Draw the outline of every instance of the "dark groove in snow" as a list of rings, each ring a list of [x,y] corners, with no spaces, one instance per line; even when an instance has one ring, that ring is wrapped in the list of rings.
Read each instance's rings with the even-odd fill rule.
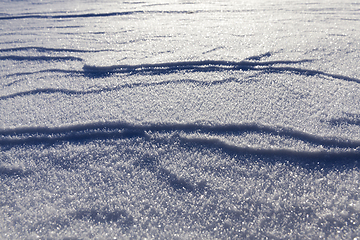
[[[0,177],[23,177],[28,175],[31,174],[31,171],[22,169],[23,168],[16,167],[12,167],[0,166]]]
[[[75,49],[57,48],[38,47],[31,46],[29,47],[24,47],[8,48],[0,49],[0,52],[8,52],[21,51],[25,51],[34,50],[40,52],[69,52],[86,53],[94,53],[99,52],[114,51],[110,49],[106,50],[87,50]]]
[[[256,61],[242,61],[238,62],[209,60],[200,61],[178,62],[173,62],[153,64],[127,65],[97,66],[83,65],[83,71],[59,69],[50,69],[31,72],[8,74],[6,77],[26,75],[47,72],[56,72],[74,74],[82,74],[86,77],[104,77],[104,76],[116,73],[133,74],[166,74],[179,71],[204,72],[219,71],[261,71],[275,73],[285,73],[290,72],[307,76],[312,76],[319,75],[341,80],[360,83],[360,79],[350,77],[336,74],[327,73],[323,71],[291,67],[277,67],[272,65],[287,64],[295,64],[313,61],[306,59],[305,60],[293,61],[286,60],[270,61],[264,61],[260,62]],[[68,56],[62,57],[38,56],[1,56],[0,60],[33,61],[57,61],[64,60],[85,61],[81,58]],[[4,96],[0,99],[10,98],[12,95]],[[20,95],[28,95],[26,94],[18,93]],[[31,90],[36,92],[37,90]]]
[[[191,183],[189,180],[182,178],[171,172],[171,171],[160,166],[160,164],[158,160],[152,156],[146,154],[139,160],[134,162],[134,166],[139,168],[146,169],[151,172],[157,176],[158,181],[163,182],[169,185],[176,191],[184,191],[196,193],[200,193],[201,194],[205,192],[209,192],[210,190],[209,186],[207,186],[206,181],[202,181],[196,184]]]
[[[210,125],[192,124],[163,124],[137,125],[121,122],[101,122],[97,123],[81,124],[61,127],[30,127],[7,129],[0,130],[0,146],[27,144],[35,144],[54,143],[60,141],[79,141],[101,139],[131,138],[136,137],[147,137],[146,132],[171,132],[180,131],[189,133],[224,134],[260,133],[268,134],[275,136],[288,137],[317,145],[321,145],[325,147],[342,148],[355,148],[360,147],[360,141],[345,140],[333,138],[326,138],[287,128],[261,125],[255,123],[243,124]]]
[[[244,60],[249,60],[260,61],[262,58],[269,57],[273,54],[270,52],[266,52],[266,53],[254,56],[249,57]]]
[[[320,75],[342,80],[355,82],[360,83],[360,79],[349,77],[337,74],[332,74],[317,70],[313,70],[297,68],[287,67],[270,67],[269,66],[268,71],[273,72],[292,72],[297,73],[303,75],[309,76]]]
[[[187,70],[203,68],[210,67],[220,67],[226,70],[248,70],[250,67],[251,71],[253,67],[264,66],[269,66],[277,64],[294,64],[312,61],[313,60],[306,60],[292,61],[288,60],[270,61],[264,62],[242,61],[238,62],[230,61],[208,60],[201,61],[195,61],[173,62],[151,64],[129,65],[123,65],[101,66],[96,66],[84,65],[83,70],[86,72],[98,73],[117,72],[122,72],[143,71],[152,71],[161,69],[165,71],[170,70]]]
[[[185,70],[190,71],[197,71],[202,72],[207,71],[234,70],[234,71],[238,70],[247,71],[251,70],[256,71],[265,71],[277,73],[290,72],[308,76],[320,75],[342,80],[360,83],[359,79],[336,74],[332,74],[317,70],[306,69],[291,67],[275,67],[272,65],[285,64],[296,64],[313,61],[306,59],[304,60],[292,61],[288,60],[266,61],[259,62],[257,61],[239,61],[241,62],[225,61],[208,60],[200,61],[178,62],[173,62],[153,64],[129,65],[96,66],[84,65],[83,70],[89,74],[95,74],[92,76],[100,75],[98,76],[103,78],[104,74],[119,73],[156,73],[164,74],[168,72]]]
[[[266,157],[272,159],[275,157],[288,159],[286,160],[291,161],[295,161],[299,163],[304,164],[311,162],[332,163],[351,164],[358,165],[358,161],[360,158],[360,151],[347,151],[345,148],[345,151],[299,151],[287,149],[264,149],[248,147],[244,147],[233,145],[228,144],[218,139],[194,138],[180,138],[183,144],[189,147],[199,146],[199,147],[203,146],[208,148],[221,149],[222,151],[232,155],[246,155],[244,154]]]
[[[140,13],[144,13],[144,11],[129,11],[127,12],[119,12],[101,13],[97,13],[77,14],[70,14],[52,15],[40,14],[24,15],[20,15],[10,16],[0,17],[0,20],[25,19],[29,19],[31,18],[40,19],[56,19],[77,18],[81,18],[98,17],[102,17],[119,16],[135,14]]]
[[[346,113],[345,117],[338,118],[332,119],[329,122],[334,125],[348,124],[352,125],[356,125],[360,126],[360,114],[358,114]]]
[[[84,72],[82,71],[73,70],[57,69],[45,69],[47,70],[43,70],[31,72],[25,72],[9,74],[8,74],[3,77],[11,77],[16,76],[29,75],[41,73],[60,73],[75,74],[79,74],[84,75]],[[14,83],[10,83],[6,85],[3,86],[9,86],[13,84]]]
[[[152,86],[156,86],[172,84],[176,84],[189,83],[196,84],[200,86],[214,86],[220,84],[228,83],[233,82],[240,82],[238,83],[244,82],[244,80],[240,80],[233,78],[221,80],[215,81],[201,81],[189,79],[175,80],[171,80],[159,82],[147,83],[131,83],[113,87],[99,89],[89,90],[73,90],[67,89],[51,88],[37,89],[26,91],[16,93],[4,96],[0,96],[0,100],[4,100],[19,97],[31,95],[42,94],[53,94],[58,93],[65,94],[70,96],[74,95],[97,94],[107,92],[115,91],[126,88],[147,87]],[[10,87],[15,82],[5,85]],[[71,73],[77,73],[76,71]]]
[[[107,74],[114,73],[137,73],[151,72],[153,73],[157,71],[162,75],[174,70],[178,71],[185,70],[208,71],[231,70],[250,70],[279,73],[288,72],[292,72],[303,75],[309,76],[320,75],[346,81],[351,81],[360,83],[359,79],[349,77],[336,74],[331,74],[321,71],[287,67],[274,67],[270,66],[257,68],[256,66],[263,66],[276,64],[286,62],[284,61],[258,62],[239,62],[239,63],[215,61],[203,61],[198,62],[191,62],[159,64],[133,65],[124,65],[105,67],[92,67],[85,65],[84,67],[84,71],[53,69],[38,71],[36,73],[45,72],[57,72],[73,74],[83,74],[89,77],[102,77]],[[232,82],[243,82],[245,81],[232,78],[216,81],[200,81],[188,79],[178,80],[173,80],[151,83],[131,83],[113,87],[85,91],[83,90],[76,90],[53,88],[36,89],[0,96],[0,100],[4,100],[24,96],[40,94],[49,94],[60,93],[70,95],[99,94],[97,93],[116,91],[125,88],[145,87],[171,84],[188,83],[193,83],[202,86],[209,86]],[[79,60],[78,58],[64,57],[50,57],[46,58],[42,57],[32,57],[25,59],[38,60],[52,60],[56,59],[73,60]],[[9,83],[3,86],[11,86],[19,80]],[[12,75],[35,74],[35,73],[27,73],[11,74]],[[227,67],[218,66],[214,66],[217,64],[226,66]]]
[[[78,57],[68,56],[17,56],[11,55],[13,56],[0,56],[0,60],[4,60],[23,61],[64,61],[68,60],[77,61],[83,61],[83,59]]]
[[[222,12],[220,13],[229,12],[247,12],[252,10],[213,10],[214,11],[209,10],[205,10],[185,11],[187,10],[181,11],[182,10],[176,11],[144,11],[138,10],[140,11],[127,11],[119,12],[97,13],[74,14],[61,14],[57,15],[45,14],[34,14],[14,15],[2,16],[1,15],[0,20],[4,20],[25,19],[57,19],[80,18],[86,18],[105,17],[120,16],[124,16],[138,14],[187,14],[216,12]]]

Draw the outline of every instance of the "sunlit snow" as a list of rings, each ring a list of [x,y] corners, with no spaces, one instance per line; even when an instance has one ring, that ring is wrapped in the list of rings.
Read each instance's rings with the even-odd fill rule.
[[[360,239],[360,4],[352,0],[296,0],[282,1],[270,0],[178,1],[148,0],[141,1],[89,0],[28,0],[20,1],[2,0],[0,7],[0,239]]]

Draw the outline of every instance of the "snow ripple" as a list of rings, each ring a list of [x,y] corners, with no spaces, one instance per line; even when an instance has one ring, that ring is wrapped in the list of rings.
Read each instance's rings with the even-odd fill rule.
[[[277,73],[291,72],[308,76],[320,75],[337,79],[356,82],[360,83],[359,79],[341,75],[328,73],[318,70],[281,66],[273,66],[273,65],[296,64],[314,61],[309,59],[305,59],[303,60],[294,61],[288,60],[264,61],[246,61],[246,60],[238,62],[228,61],[206,60],[201,61],[173,62],[153,64],[129,65],[96,66],[84,65],[83,70],[88,73],[98,74],[101,76],[106,73],[152,73],[154,74],[165,73],[173,71],[182,71],[182,70],[203,72],[208,71],[233,70],[238,70],[247,71],[251,70],[258,71],[263,71]]]
[[[144,11],[140,10],[138,11],[131,11],[115,12],[95,13],[73,14],[32,14],[16,15],[0,16],[0,20],[4,20],[25,19],[57,19],[80,18],[92,18],[105,17],[120,16],[124,16],[138,14],[170,14],[168,15],[175,14],[185,14],[204,13],[219,12],[217,13],[232,12],[243,12],[239,10],[199,10],[191,11],[193,10],[187,11],[188,10],[180,11],[171,11],[167,10],[159,11]]]
[[[137,125],[121,122],[110,122],[108,123],[100,122],[96,123],[83,124],[59,127],[35,127],[4,129],[0,131],[0,146],[6,148],[21,145],[55,144],[66,141],[73,142],[87,142],[97,140],[111,140],[131,138],[142,138],[148,141],[155,139],[162,139],[155,134],[172,134],[166,138],[173,138],[185,145],[220,149],[225,152],[235,154],[247,154],[271,157],[277,156],[282,158],[299,159],[295,161],[304,162],[314,161],[321,162],[346,162],[356,164],[356,160],[360,158],[360,142],[335,138],[327,138],[310,134],[287,128],[281,127],[266,126],[253,123],[245,124],[221,125],[183,124],[149,124]],[[226,142],[221,139],[221,136],[228,135],[239,136],[244,133],[248,134],[253,133],[265,136],[278,136],[285,139],[288,138],[307,144],[321,146],[322,151],[301,151],[283,146],[279,148],[262,148],[254,146],[244,146]],[[195,138],[192,134],[197,134]]]
[[[6,48],[0,49],[0,52],[8,52],[27,51],[33,51],[50,53],[53,52],[66,52],[85,53],[93,53],[109,51],[114,51],[110,49],[100,50],[83,50],[79,49],[61,48],[50,48],[42,47],[30,46],[28,47],[22,47],[10,48]]]
[[[13,55],[11,56],[0,56],[0,60],[4,60],[23,61],[69,61],[67,60],[76,61],[83,61],[83,59],[78,57],[68,56],[19,56]]]

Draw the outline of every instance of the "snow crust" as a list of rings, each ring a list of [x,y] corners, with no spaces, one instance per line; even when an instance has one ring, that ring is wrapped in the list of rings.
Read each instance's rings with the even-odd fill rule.
[[[319,0],[257,1],[165,1],[157,0],[135,1],[53,1],[41,0],[14,1],[4,0],[0,7],[0,208],[0,239],[360,239],[360,63],[360,5],[355,1]]]

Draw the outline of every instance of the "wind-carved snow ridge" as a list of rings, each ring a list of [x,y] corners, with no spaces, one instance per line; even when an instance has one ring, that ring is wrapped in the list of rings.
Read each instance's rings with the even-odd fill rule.
[[[22,176],[26,176],[32,173],[31,172],[30,170],[25,170],[19,167],[9,166],[0,165],[0,178],[3,177],[13,177],[13,176],[17,177]]]
[[[360,126],[360,114],[350,113],[345,113],[345,115],[344,117],[331,119],[329,122],[334,125],[348,124],[352,125],[356,125]]]
[[[161,70],[165,72],[175,70],[209,70],[214,71],[221,70],[256,70],[255,66],[256,67],[267,66],[278,64],[293,64],[312,61],[313,60],[303,60],[295,61],[285,60],[262,62],[242,61],[238,62],[232,61],[210,60],[205,60],[201,61],[191,61],[175,62],[159,63],[151,64],[129,65],[96,66],[84,65],[83,70],[87,72],[97,73],[128,72],[140,71],[145,72],[155,72]]]
[[[129,65],[94,66],[86,64],[83,66],[83,70],[51,69],[47,69],[31,72],[14,73],[6,75],[6,77],[35,74],[48,72],[53,73],[57,73],[82,74],[86,77],[103,77],[106,75],[118,73],[129,74],[158,74],[158,75],[181,71],[196,72],[232,71],[259,71],[273,73],[294,73],[307,76],[313,76],[317,75],[334,78],[336,79],[360,83],[360,79],[350,77],[338,74],[333,74],[318,70],[284,66],[285,65],[305,63],[314,61],[310,59],[299,60],[295,61],[289,60],[259,61],[261,58],[268,57],[272,54],[268,52],[257,56],[250,57],[245,60],[237,62],[233,61],[207,60],[199,61],[170,62],[149,64]],[[42,61],[46,62],[59,61],[77,61],[84,62],[83,58],[72,56],[25,56],[12,55],[8,56],[0,56],[0,60],[25,61]],[[67,49],[32,47],[26,47],[24,48],[12,48],[0,50],[5,52],[10,51],[35,50],[39,52],[86,52],[85,50]],[[102,50],[105,51],[115,51],[113,50]]]
[[[67,60],[76,61],[83,61],[83,59],[78,57],[70,56],[20,56],[13,55],[9,56],[0,56],[0,60],[4,60],[23,61],[64,61],[69,61]]]
[[[30,75],[42,73],[60,73],[73,74],[84,75],[84,73],[83,71],[75,70],[57,69],[44,69],[46,70],[42,70],[30,72],[25,72],[15,73],[4,75],[4,77],[22,76],[23,75]],[[10,86],[14,83],[9,83],[5,85],[3,86]]]
[[[158,11],[151,11],[139,10],[137,11],[131,11],[115,12],[95,13],[73,14],[30,14],[18,15],[2,16],[1,15],[0,20],[4,20],[27,19],[57,19],[80,18],[94,18],[103,17],[124,16],[138,14],[189,14],[200,13],[207,12],[205,13],[214,12],[237,12],[239,11],[221,10],[198,10],[192,11],[194,10],[186,11],[188,10],[178,11],[172,11],[168,10]]]
[[[85,64],[83,68],[84,72],[96,76],[102,77],[106,74],[117,73],[130,73],[134,74],[138,73],[159,74],[165,74],[169,72],[180,71],[187,70],[185,71],[199,72],[240,70],[245,71],[264,71],[274,73],[286,73],[291,72],[302,75],[310,76],[319,75],[342,80],[360,83],[359,79],[337,74],[332,74],[317,70],[306,69],[293,67],[279,66],[273,66],[278,65],[296,64],[314,61],[309,59],[295,61],[287,60],[261,61],[248,61],[246,60],[237,62],[231,61],[224,61],[210,60],[196,61],[174,62],[151,64],[129,65],[96,66],[92,66]],[[268,55],[267,52],[264,56],[250,57],[249,60],[256,60]]]
[[[6,16],[0,17],[0,20],[4,20],[23,19],[28,19],[32,18],[39,19],[57,19],[76,18],[103,17],[118,16],[134,14],[139,13],[143,13],[143,11],[127,11],[123,12],[119,12],[101,13],[96,13],[76,14],[63,14],[59,15],[43,14],[38,14],[18,15]]]
[[[60,127],[35,127],[4,129],[0,131],[0,146],[6,148],[26,144],[26,145],[53,144],[64,142],[85,142],[97,140],[111,140],[135,138],[142,138],[148,141],[152,141],[155,139],[164,139],[160,135],[169,134],[165,139],[174,138],[179,142],[185,145],[219,149],[230,154],[247,154],[271,157],[277,156],[282,158],[297,159],[296,161],[304,163],[310,161],[348,163],[357,164],[354,160],[360,159],[360,142],[335,138],[327,138],[310,134],[287,128],[260,125],[255,123],[243,124],[208,125],[187,123],[189,124],[150,124],[136,125],[123,122],[100,122],[96,123],[83,124]],[[291,139],[300,143],[321,146],[322,151],[301,151],[283,146],[279,148],[264,148],[240,144],[240,145],[223,141],[221,136],[240,136],[243,134],[258,134],[273,137],[279,137],[283,139]]]
[[[259,61],[263,58],[265,57],[269,57],[273,54],[270,52],[266,52],[266,53],[258,55],[252,56],[249,57],[244,60],[252,60]]]
[[[154,86],[158,86],[172,84],[178,84],[189,83],[196,84],[200,86],[214,86],[219,84],[223,84],[233,82],[243,82],[243,80],[232,78],[227,79],[212,81],[202,81],[190,79],[172,80],[163,81],[159,82],[145,83],[146,82],[124,84],[119,86],[103,88],[90,90],[75,90],[56,88],[50,88],[34,89],[32,90],[19,92],[12,94],[4,96],[0,96],[0,100],[4,100],[13,98],[39,94],[52,94],[59,93],[71,96],[75,95],[98,94],[102,93],[107,92],[117,91],[126,88],[147,87]],[[78,71],[65,71],[65,73],[78,74]],[[4,86],[10,86],[14,83],[10,83]]]
[[[52,48],[42,47],[30,46],[28,47],[22,47],[10,48],[6,48],[0,49],[0,52],[8,52],[25,51],[29,51],[33,50],[39,52],[67,52],[86,53],[93,53],[111,51],[115,51],[111,49],[95,50],[84,50],[80,49],[62,48]]]

